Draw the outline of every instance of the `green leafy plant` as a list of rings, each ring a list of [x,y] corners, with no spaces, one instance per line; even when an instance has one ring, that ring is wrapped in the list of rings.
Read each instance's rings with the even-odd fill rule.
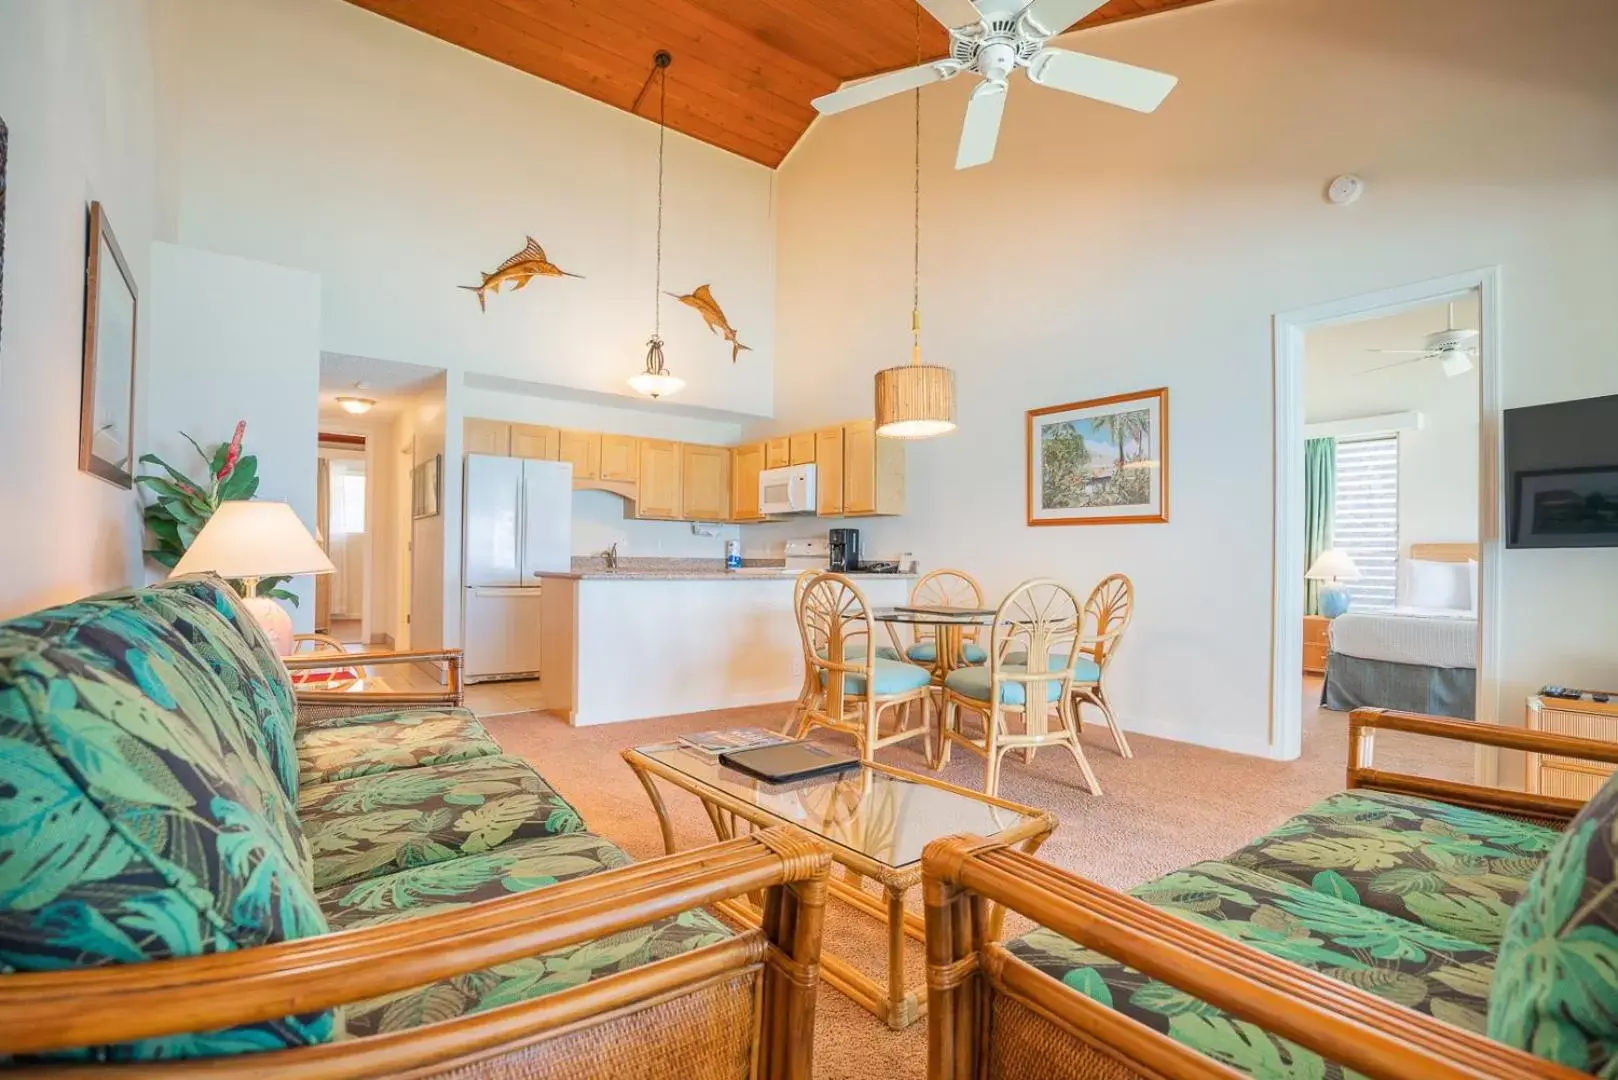
[[[143,517],[154,544],[143,553],[154,562],[172,570],[223,502],[253,499],[259,485],[256,456],[242,454],[246,420],[237,423],[232,439],[209,453],[188,434],[181,432],[208,468],[208,481],[199,483],[151,452],[140,456],[139,462],[159,467],[163,473],[147,473],[134,478],[151,494],[151,501],[144,507]],[[281,587],[289,578],[268,576],[258,581],[257,595],[287,600],[297,606],[299,596]],[[231,582],[240,592],[241,582]]]

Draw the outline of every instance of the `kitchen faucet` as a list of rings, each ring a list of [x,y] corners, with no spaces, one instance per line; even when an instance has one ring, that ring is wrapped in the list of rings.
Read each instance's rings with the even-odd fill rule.
[[[605,561],[605,565],[606,569],[613,570],[617,569],[619,561],[618,543],[615,541],[607,548],[603,550],[600,554]]]

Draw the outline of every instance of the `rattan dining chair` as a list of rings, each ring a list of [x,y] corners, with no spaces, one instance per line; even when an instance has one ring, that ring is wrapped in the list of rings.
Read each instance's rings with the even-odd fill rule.
[[[914,606],[939,606],[983,608],[983,595],[981,587],[971,575],[959,570],[942,568],[928,573],[919,579],[912,590],[909,603]],[[905,658],[916,663],[936,665],[938,633],[933,626],[915,625],[913,643],[904,650]],[[952,667],[963,660],[968,664],[982,664],[987,658],[987,654],[978,642],[979,628],[973,627],[961,631],[962,655],[947,666]],[[935,666],[935,671],[944,669]]]
[[[1075,720],[1082,731],[1081,706],[1087,703],[1101,710],[1121,757],[1132,758],[1132,751],[1106,695],[1103,683],[1106,670],[1132,620],[1133,610],[1133,584],[1123,573],[1114,573],[1103,579],[1090,594],[1084,609],[1084,625],[1095,628],[1079,642],[1080,661],[1074,665],[1073,695]]]
[[[1011,750],[1022,749],[1026,761],[1041,746],[1062,746],[1072,754],[1091,794],[1100,795],[1102,790],[1080,746],[1073,691],[1073,658],[1077,653],[1082,611],[1073,592],[1055,580],[1033,579],[1018,586],[1000,603],[990,630],[990,645],[986,665],[957,668],[945,678],[937,757],[939,769],[947,765],[952,744],[959,744],[986,759],[985,794],[997,796],[1002,758]],[[982,716],[983,737],[978,741],[963,731],[959,722],[963,708]],[[1008,722],[1008,713],[1021,716],[1021,730],[1013,730]],[[1023,662],[1011,662],[1020,651]]]
[[[929,767],[935,761],[928,715],[932,708],[930,672],[924,667],[879,655],[869,605],[862,591],[843,574],[820,573],[805,584],[797,609],[806,667],[812,675],[815,688],[796,729],[800,735],[818,726],[849,734],[855,740],[861,760],[871,761],[879,748],[922,737]],[[890,731],[882,734],[881,719],[889,713],[896,714]],[[914,714],[921,716],[920,726],[911,723]]]

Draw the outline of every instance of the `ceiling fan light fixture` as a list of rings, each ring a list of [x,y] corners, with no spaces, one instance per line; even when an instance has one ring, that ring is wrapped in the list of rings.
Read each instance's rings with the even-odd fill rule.
[[[345,411],[354,415],[361,415],[370,411],[377,404],[374,399],[356,396],[343,395],[336,398],[336,403]]]
[[[1464,351],[1449,352],[1441,357],[1441,365],[1444,375],[1450,378],[1455,378],[1470,372],[1473,368],[1473,362],[1470,352]]]

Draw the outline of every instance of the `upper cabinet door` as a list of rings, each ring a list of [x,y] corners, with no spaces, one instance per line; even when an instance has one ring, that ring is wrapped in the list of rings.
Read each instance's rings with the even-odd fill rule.
[[[593,480],[598,478],[602,443],[602,436],[597,433],[563,430],[559,434],[559,459],[573,464],[573,476],[575,480]]]
[[[847,423],[844,428],[844,483],[843,500],[844,512],[849,515],[874,513],[876,509],[875,472],[876,440],[873,421]]]
[[[765,468],[771,468],[785,467],[791,464],[790,439],[787,435],[769,439],[765,445]]]
[[[639,474],[636,510],[638,517],[675,520],[680,518],[682,509],[682,465],[680,444],[661,440],[639,440]]]
[[[759,478],[765,463],[765,447],[762,443],[736,447],[732,452],[732,497],[731,516],[734,521],[757,521],[763,518],[759,508]]]
[[[817,492],[817,514],[821,516],[836,516],[844,513],[844,444],[844,429],[839,426],[823,429],[814,433]]]
[[[501,456],[511,456],[511,425],[482,419],[470,418],[463,422],[463,449],[465,453]]]
[[[687,520],[716,522],[729,520],[731,509],[730,473],[731,467],[731,451],[726,447],[689,445],[683,446],[682,481],[682,518]]]
[[[812,432],[804,432],[791,435],[789,439],[789,464],[794,466],[816,463],[816,434]]]
[[[639,473],[639,458],[638,441],[635,437],[613,434],[601,434],[600,440],[599,478],[608,481],[635,482]]]
[[[511,456],[532,460],[555,461],[559,460],[559,431],[553,427],[515,424],[511,426],[510,449]]]

